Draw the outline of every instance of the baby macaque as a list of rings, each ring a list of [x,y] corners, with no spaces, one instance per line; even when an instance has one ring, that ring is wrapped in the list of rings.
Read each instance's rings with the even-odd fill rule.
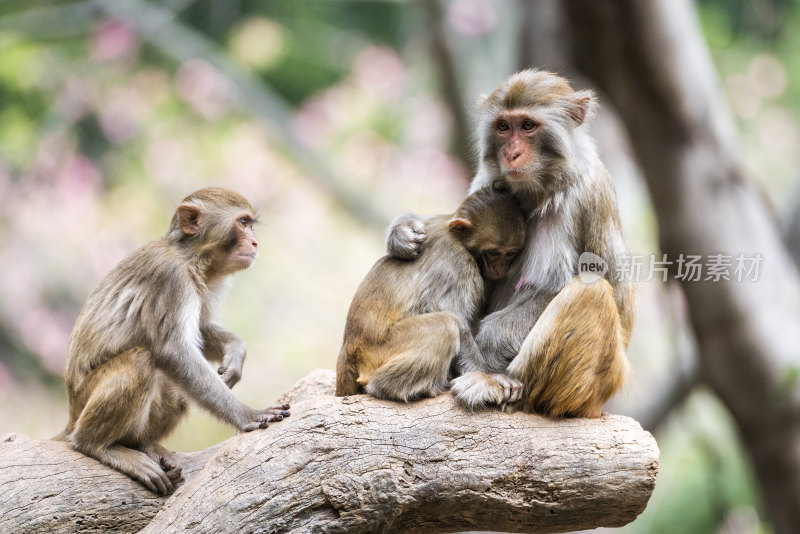
[[[401,401],[437,395],[447,389],[452,370],[459,373],[486,368],[471,332],[472,324],[484,306],[486,280],[499,280],[504,277],[525,241],[526,224],[520,206],[510,193],[487,186],[468,196],[454,214],[431,217],[423,225],[427,237],[417,261],[407,261],[388,256],[381,258],[368,274],[355,294],[348,314],[342,347],[337,364],[336,395],[341,396],[366,392],[376,397]]]

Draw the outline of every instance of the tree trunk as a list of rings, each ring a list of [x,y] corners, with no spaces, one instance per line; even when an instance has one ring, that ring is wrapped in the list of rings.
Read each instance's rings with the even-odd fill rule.
[[[800,520],[800,394],[798,383],[797,331],[800,324],[800,283],[798,273],[756,188],[745,179],[737,151],[735,130],[698,25],[693,4],[687,0],[581,0],[563,3],[572,32],[573,51],[577,66],[593,78],[615,104],[628,129],[634,150],[645,174],[657,214],[661,247],[673,263],[686,254],[760,254],[763,258],[757,282],[731,280],[683,282],[698,343],[701,378],[710,385],[730,411],[752,459],[776,533],[796,533]]]
[[[599,419],[552,420],[522,413],[506,414],[491,410],[471,414],[455,404],[450,394],[405,405],[361,395],[343,398],[332,397],[333,377],[330,371],[313,373],[281,399],[293,402],[293,416],[262,431],[239,435],[207,451],[180,455],[187,481],[169,498],[156,496],[124,475],[70,449],[66,444],[9,434],[0,439],[0,532],[82,533],[87,532],[337,532],[450,532],[473,529],[518,532],[556,532],[626,524],[642,512],[654,488],[659,453],[654,439],[629,417],[606,415]]]

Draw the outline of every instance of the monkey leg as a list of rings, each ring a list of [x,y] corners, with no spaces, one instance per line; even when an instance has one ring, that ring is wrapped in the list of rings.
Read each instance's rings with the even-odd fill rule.
[[[621,387],[627,374],[628,365],[624,349],[624,338],[611,285],[603,279],[588,285],[575,277],[547,306],[524,341],[517,355],[508,367],[508,374],[524,382],[523,409],[552,416],[600,417],[604,403]]]
[[[162,467],[161,463],[140,449],[153,445],[159,434],[171,430],[179,418],[164,408],[163,376],[154,367],[149,350],[134,348],[112,358],[93,371],[83,385],[89,392],[82,392],[87,399],[72,427],[69,439],[75,449],[104,463],[140,482],[152,491],[165,495],[173,491],[173,482]],[[174,479],[180,478],[180,473],[172,473]]]
[[[376,397],[406,402],[412,399],[427,396],[436,396],[447,389],[449,368],[453,359],[459,350],[462,326],[459,317],[449,312],[436,312],[410,317],[393,324],[390,329],[387,340],[378,347],[374,347],[369,358],[370,366],[361,369],[358,382],[364,386],[366,392]]]
[[[150,412],[147,424],[138,438],[140,444],[137,448],[159,463],[169,479],[175,484],[183,482],[182,469],[178,464],[176,456],[157,443],[169,435],[188,410],[188,403],[182,392],[170,379],[157,371],[154,381],[159,392],[150,403]]]

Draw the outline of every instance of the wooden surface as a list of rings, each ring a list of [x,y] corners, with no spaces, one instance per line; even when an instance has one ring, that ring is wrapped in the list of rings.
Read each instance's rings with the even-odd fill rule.
[[[625,525],[642,512],[653,490],[658,464],[658,449],[652,436],[627,417],[608,415],[596,420],[574,419],[557,421],[523,413],[507,414],[492,410],[470,413],[458,406],[449,394],[409,404],[380,401],[367,396],[331,397],[333,378],[331,371],[316,371],[281,398],[293,402],[291,418],[260,431],[239,435],[207,451],[180,455],[187,481],[170,498],[158,497],[125,476],[69,449],[66,444],[11,434],[0,437],[0,532],[231,532],[450,532],[473,530],[520,532],[553,532]]]

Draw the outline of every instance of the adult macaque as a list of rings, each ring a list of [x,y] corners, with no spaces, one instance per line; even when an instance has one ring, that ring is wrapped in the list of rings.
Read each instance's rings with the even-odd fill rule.
[[[485,279],[502,280],[525,241],[525,224],[519,204],[509,193],[486,187],[467,197],[454,214],[432,217],[424,224],[427,237],[418,261],[410,262],[387,256],[377,262],[356,292],[348,314],[343,343],[337,363],[336,394],[340,396],[366,392],[376,397],[401,401],[439,394],[447,389],[451,367],[458,373],[486,368],[470,329],[485,300]],[[492,379],[511,388],[511,381],[502,375]]]
[[[574,91],[566,80],[549,72],[530,69],[515,74],[493,92],[479,101],[479,170],[472,183],[471,192],[496,183],[506,184],[530,216],[527,244],[505,281],[501,282],[490,297],[487,315],[481,320],[475,340],[487,363],[483,373],[470,372],[453,380],[452,392],[469,407],[508,402],[492,373],[506,373],[523,384],[523,409],[553,416],[600,416],[604,403],[621,387],[629,367],[625,355],[633,321],[633,283],[618,276],[617,261],[627,253],[612,184],[585,125],[595,113],[596,99],[591,91]],[[414,216],[404,216],[391,229],[387,245],[392,255],[407,258],[414,257],[427,236]],[[605,278],[588,285],[578,278],[578,257],[585,251],[601,257],[608,267]]]
[[[229,390],[240,378],[246,352],[243,340],[214,323],[216,314],[232,274],[250,266],[255,259],[258,244],[253,234],[254,210],[246,198],[223,188],[205,188],[188,195],[177,208],[166,236],[139,248],[117,265],[91,294],[77,320],[69,342],[69,357],[65,375],[69,405],[69,419],[66,429],[57,438],[67,440],[77,450],[123,472],[158,494],[169,494],[183,477],[173,454],[159,445],[186,412],[189,397],[224,421],[243,431],[255,430],[289,415],[287,404],[260,410],[251,409],[237,399]],[[216,371],[209,362],[222,364]]]

